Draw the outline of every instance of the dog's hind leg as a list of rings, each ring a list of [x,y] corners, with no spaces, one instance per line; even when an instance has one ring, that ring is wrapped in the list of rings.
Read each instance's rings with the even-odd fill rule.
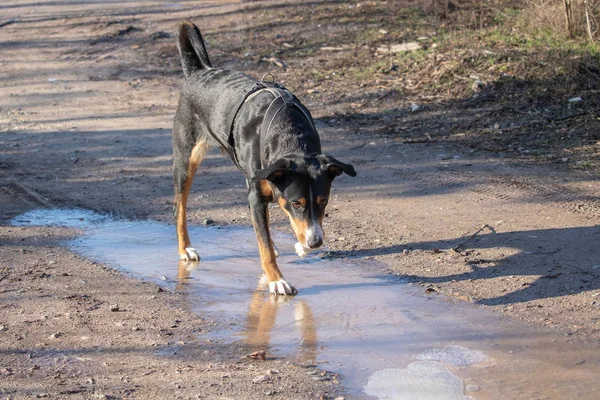
[[[252,221],[256,235],[258,244],[261,262],[261,266],[268,280],[270,292],[274,294],[287,295],[293,295],[297,294],[297,290],[285,281],[282,274],[277,265],[275,251],[272,239],[270,234],[269,223],[268,202],[265,195],[265,191],[259,183],[251,183],[249,194],[249,201]]]
[[[189,194],[192,184],[194,176],[205,155],[208,148],[208,142],[202,137],[193,147],[187,156],[176,146],[174,146],[174,186],[175,192],[174,203],[178,241],[178,252],[181,260],[199,260],[200,258],[196,251],[192,246],[188,235],[186,209]]]

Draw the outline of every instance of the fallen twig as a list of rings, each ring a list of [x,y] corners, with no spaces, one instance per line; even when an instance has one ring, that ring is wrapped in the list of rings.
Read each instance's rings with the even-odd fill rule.
[[[472,240],[481,232],[486,228],[488,228],[491,232],[495,233],[495,231],[492,227],[487,224],[485,224],[474,233],[471,235],[465,240],[456,246],[451,249],[457,252],[458,252],[458,248],[459,249]]]
[[[285,61],[278,59],[274,57],[266,58],[268,57],[263,57],[261,60],[261,61],[266,62],[268,62],[275,65],[276,66],[285,70],[286,68],[287,70],[287,64]]]

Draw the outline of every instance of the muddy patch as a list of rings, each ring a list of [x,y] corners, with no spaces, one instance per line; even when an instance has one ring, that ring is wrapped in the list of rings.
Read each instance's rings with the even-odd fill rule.
[[[336,379],[335,375],[321,373],[318,366],[339,375],[349,394],[354,396],[393,399],[473,398],[478,399],[509,398],[598,398],[600,391],[597,381],[600,371],[600,355],[596,344],[582,342],[569,335],[515,322],[475,306],[447,301],[437,295],[423,296],[408,284],[392,276],[381,274],[381,269],[363,260],[323,259],[319,253],[303,260],[295,257],[292,237],[278,233],[274,238],[281,252],[279,263],[286,278],[299,289],[300,295],[291,298],[270,296],[261,276],[254,234],[251,229],[241,227],[195,226],[190,229],[191,240],[202,256],[200,263],[179,262],[176,253],[175,228],[171,225],[150,221],[130,221],[82,210],[54,210],[42,209],[23,214],[12,220],[15,225],[64,226],[81,230],[81,235],[64,243],[68,248],[90,259],[159,283],[167,289],[185,292],[191,309],[215,319],[214,330],[205,336],[210,340],[237,343],[251,351],[266,350],[270,357],[292,360],[315,368],[308,368],[316,380]]]

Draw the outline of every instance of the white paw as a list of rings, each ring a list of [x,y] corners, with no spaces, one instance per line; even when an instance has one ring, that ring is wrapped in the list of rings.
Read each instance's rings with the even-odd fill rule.
[[[304,246],[299,242],[298,241],[295,245],[295,250],[298,256],[300,257],[304,257],[310,253],[311,251],[312,253],[312,249],[309,248]]]
[[[197,253],[195,249],[191,247],[187,247],[186,249],[185,247],[185,254],[181,254],[180,257],[181,260],[192,261],[199,261],[200,257]]]
[[[275,244],[274,242],[273,244],[274,252],[276,257],[279,257],[280,255],[280,254],[279,250]]]
[[[296,295],[298,292],[294,287],[290,285],[284,280],[280,279],[281,280],[269,282],[269,289],[270,293],[280,295]]]

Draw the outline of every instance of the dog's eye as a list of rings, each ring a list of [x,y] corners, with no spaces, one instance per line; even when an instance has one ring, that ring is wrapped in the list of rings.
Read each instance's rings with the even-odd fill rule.
[[[323,199],[319,204],[319,205],[321,208],[325,208],[326,207],[328,202],[327,199]]]
[[[299,202],[292,202],[292,207],[296,209],[298,209],[302,208],[302,204]]]

